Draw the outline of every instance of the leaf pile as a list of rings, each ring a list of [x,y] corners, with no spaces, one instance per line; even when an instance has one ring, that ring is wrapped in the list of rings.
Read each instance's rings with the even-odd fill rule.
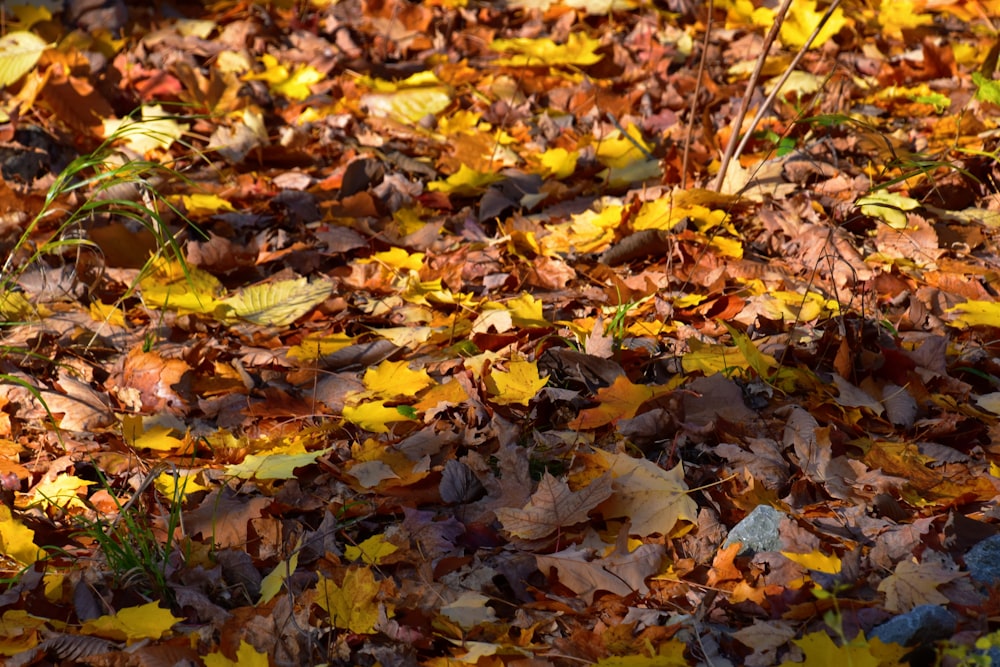
[[[5,322],[0,411],[1,652],[17,664],[277,664],[536,665],[838,664],[893,665],[904,659],[982,659],[996,645],[997,584],[970,557],[998,532],[1000,376],[998,364],[998,118],[996,2],[845,0],[757,127],[732,128],[742,98],[758,107],[819,23],[827,5],[796,0],[764,65],[763,91],[745,88],[775,11],[750,0],[717,0],[710,24],[704,3],[577,0],[269,2],[223,1],[146,3],[98,20],[38,7],[8,7],[12,34],[0,41],[3,123],[0,242],[20,273],[0,301]],[[96,214],[71,232],[90,244],[32,259],[25,251],[68,233],[49,218],[18,240],[67,162],[96,148],[113,132],[119,156],[170,163],[184,179],[122,183],[137,202],[155,190],[182,255],[167,253],[151,232],[118,215]],[[933,632],[885,642],[887,622],[912,612],[938,615]],[[730,133],[753,132],[745,149],[713,190]],[[84,183],[54,195],[62,215],[98,197]],[[726,538],[747,517],[772,531],[756,545]]]

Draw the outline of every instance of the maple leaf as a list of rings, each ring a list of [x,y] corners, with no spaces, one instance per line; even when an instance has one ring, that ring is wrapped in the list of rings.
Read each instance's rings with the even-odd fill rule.
[[[377,534],[365,540],[356,546],[352,545],[345,547],[344,554],[347,559],[354,561],[360,560],[369,565],[378,565],[382,559],[398,551],[399,547],[386,540],[385,534]]]
[[[401,397],[413,397],[422,390],[436,384],[424,368],[417,371],[412,370],[407,361],[384,361],[378,367],[368,369],[365,373],[363,379],[364,385],[373,395],[386,399]]]
[[[241,640],[240,645],[237,651],[235,660],[230,660],[220,652],[208,654],[202,658],[206,667],[267,667],[270,665],[267,652],[258,652],[252,645],[245,641]]]
[[[624,419],[630,419],[636,416],[639,408],[647,401],[672,392],[673,388],[668,386],[638,385],[632,383],[623,375],[619,375],[611,386],[598,389],[595,398],[600,404],[596,407],[582,410],[576,419],[572,420],[567,426],[574,430],[589,430]]]
[[[38,561],[39,549],[34,542],[34,531],[26,527],[12,515],[10,508],[5,505],[0,504],[0,553],[5,555],[24,565],[30,565]]]
[[[886,595],[885,608],[891,611],[905,612],[924,604],[941,605],[948,604],[948,598],[937,590],[938,587],[965,576],[962,572],[951,570],[933,562],[917,563],[911,560],[903,560],[898,563],[893,573],[881,581],[877,589]]]
[[[341,412],[344,418],[366,430],[377,433],[386,433],[390,430],[386,424],[410,420],[414,418],[408,415],[398,407],[387,406],[385,401],[367,401],[355,406],[345,406]]]
[[[503,405],[515,403],[526,406],[547,383],[548,377],[540,377],[537,368],[537,363],[524,361],[510,361],[507,366],[507,372],[491,368],[486,380],[486,385],[492,396],[493,402]]]
[[[815,551],[808,553],[797,553],[782,551],[780,553],[790,560],[810,570],[827,574],[836,574],[840,572],[842,567],[841,559],[834,555],[826,555],[819,551]]]
[[[644,544],[630,552],[617,549],[605,558],[595,558],[592,550],[576,546],[548,555],[535,555],[539,569],[548,576],[553,568],[557,570],[559,582],[573,591],[589,604],[593,602],[594,593],[602,590],[624,597],[635,592],[644,594],[649,590],[644,580],[659,571],[665,554],[665,547],[660,544]]]
[[[302,543],[301,537],[296,544],[289,558],[278,563],[276,567],[267,575],[262,579],[260,587],[260,596],[257,603],[259,605],[267,604],[281,589],[287,578],[294,574],[298,566],[298,561]]]
[[[507,532],[519,538],[530,540],[542,539],[559,530],[588,520],[588,513],[611,495],[610,476],[604,475],[592,481],[586,486],[578,491],[572,491],[565,482],[546,473],[539,482],[538,487],[526,506],[520,509],[514,508],[502,508],[495,510],[495,514]]]
[[[788,661],[781,663],[780,667],[792,667],[805,664],[811,667],[842,667],[846,664],[856,667],[879,667],[883,661],[872,652],[872,646],[876,645],[877,639],[870,645],[865,639],[863,633],[859,633],[856,638],[843,645],[837,645],[826,632],[815,632],[793,641],[803,652],[806,658],[805,662],[799,663]]]
[[[684,480],[683,468],[681,464],[668,471],[645,459],[636,459],[626,455],[596,450],[593,455],[598,464],[612,474],[614,491],[610,498],[601,505],[600,509],[606,518],[627,517],[631,520],[633,533],[643,536],[658,533],[665,536],[669,535],[679,521],[697,522],[697,505],[689,496]]]
[[[600,47],[600,41],[579,32],[570,33],[564,45],[556,44],[553,40],[546,38],[531,39],[527,38],[495,39],[489,47],[498,52],[508,52],[518,54],[508,58],[497,59],[494,64],[501,65],[534,67],[548,65],[590,65],[599,62],[603,56],[596,53],[596,49]]]
[[[144,639],[158,639],[168,632],[172,626],[184,618],[174,617],[170,611],[159,607],[159,602],[151,602],[141,606],[122,609],[114,614],[102,616],[84,623],[80,631],[84,634],[101,636],[106,638],[131,642]]]
[[[333,627],[361,634],[373,634],[379,619],[379,604],[377,600],[381,585],[375,580],[373,571],[369,568],[349,568],[344,576],[343,584],[339,586],[334,582],[321,574],[317,587],[316,604],[328,613],[330,622]],[[392,607],[386,604],[386,615],[392,616]]]

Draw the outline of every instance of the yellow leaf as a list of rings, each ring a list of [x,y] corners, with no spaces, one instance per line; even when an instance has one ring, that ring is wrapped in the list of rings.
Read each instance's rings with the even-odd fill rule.
[[[781,663],[780,667],[801,667],[805,665],[809,667],[843,667],[847,665],[854,667],[879,667],[881,660],[874,656],[868,643],[865,639],[863,633],[859,633],[855,638],[845,645],[837,645],[825,631],[818,631],[807,635],[800,639],[791,641],[801,649],[805,656],[805,662],[794,662],[788,661]]]
[[[629,517],[632,523],[631,532],[643,536],[658,533],[665,536],[671,533],[679,521],[697,523],[697,504],[690,498],[684,479],[683,466],[679,464],[670,470],[665,470],[654,463],[643,459],[635,459],[627,455],[595,450],[594,455],[595,460],[613,475],[614,494],[599,507],[606,518]]]
[[[231,660],[227,658],[220,652],[209,654],[203,658],[206,667],[269,667],[269,661],[267,652],[257,652],[253,646],[245,641],[241,640],[239,649],[236,654],[236,660]]]
[[[309,86],[322,80],[324,75],[311,66],[301,66],[292,73],[273,56],[265,53],[260,59],[265,68],[263,72],[244,75],[243,80],[261,80],[267,82],[271,91],[293,100],[300,101],[306,99],[311,93]]]
[[[86,507],[80,496],[80,491],[95,483],[72,475],[59,475],[53,479],[40,482],[32,489],[31,494],[32,499],[31,504],[46,508],[53,506],[65,509],[72,507]]]
[[[627,136],[616,130],[596,144],[596,154],[599,161],[605,166],[619,169],[624,168],[634,163],[647,160],[651,153],[651,146],[643,140],[641,132],[635,125],[630,123],[626,130]]]
[[[915,210],[921,206],[920,202],[911,198],[882,190],[858,199],[855,203],[864,215],[881,219],[890,227],[897,230],[906,229],[907,225],[906,211]]]
[[[6,34],[0,38],[0,87],[7,87],[14,83],[34,68],[44,51],[49,48],[49,44],[32,32],[26,31],[14,31]]]
[[[172,428],[160,425],[156,425],[144,431],[131,442],[132,446],[137,449],[149,449],[155,451],[173,451],[181,449],[185,446],[185,441],[173,436],[174,431]]]
[[[270,479],[291,479],[295,477],[295,470],[315,463],[317,459],[331,450],[327,449],[318,451],[293,454],[275,453],[251,454],[246,456],[242,463],[230,465],[225,468],[226,474],[239,478],[246,479],[255,478],[263,480]]]
[[[188,217],[202,217],[215,214],[221,211],[236,211],[230,202],[216,195],[198,193],[189,195],[181,195],[178,199],[185,209]]]
[[[230,307],[234,315],[242,319],[259,325],[284,327],[289,325],[326,300],[332,290],[332,283],[327,280],[317,280],[310,282],[305,276],[300,278],[256,285],[241,290],[238,294],[221,301]]]
[[[781,26],[780,33],[780,38],[785,45],[794,48],[801,48],[818,25],[825,11],[817,11],[817,0],[797,0],[792,4]],[[838,7],[833,13],[820,32],[810,45],[810,49],[820,48],[842,29],[847,23],[843,10]],[[754,23],[763,23],[768,26],[775,21],[775,12],[768,9],[770,21],[764,13],[765,8],[761,8],[754,12]]]
[[[368,565],[378,565],[382,559],[399,550],[397,546],[386,540],[385,534],[377,534],[365,540],[356,546],[346,546],[344,552],[346,559],[354,561],[361,560]]]
[[[546,151],[539,156],[539,161],[544,170],[541,175],[559,180],[570,177],[575,171],[579,155],[578,151],[568,151],[562,148],[553,148]]]
[[[357,338],[343,333],[325,335],[319,334],[311,334],[305,337],[302,342],[289,348],[286,356],[301,361],[312,361],[334,353],[357,343]]]
[[[882,28],[882,34],[887,38],[901,39],[903,29],[912,29],[925,25],[932,25],[933,17],[929,14],[918,14],[918,5],[922,10],[927,5],[926,0],[917,1],[913,0],[881,0],[880,9],[875,13]]]
[[[163,472],[158,476],[154,482],[154,487],[169,500],[182,502],[188,495],[202,491],[207,491],[210,487],[201,484],[196,481],[196,475],[192,474],[186,475],[182,474],[177,476],[169,472]]]
[[[82,634],[95,635],[115,640],[126,640],[130,643],[142,639],[159,639],[170,630],[173,625],[184,618],[174,617],[168,609],[159,608],[159,602],[151,602],[145,605],[123,609],[112,615],[106,615],[86,622],[80,630]]]
[[[411,419],[395,407],[387,407],[384,400],[364,402],[356,406],[344,406],[342,417],[366,430],[377,433],[385,433],[389,431],[387,424],[392,422],[407,421]]]
[[[579,32],[570,33],[564,45],[559,45],[549,38],[532,39],[528,38],[498,39],[494,40],[489,47],[495,51],[513,53],[517,55],[493,61],[495,65],[520,66],[530,67],[560,65],[591,65],[600,61],[603,56],[596,53],[601,41]]]
[[[615,656],[602,659],[595,663],[593,667],[687,667],[690,663],[684,654],[687,649],[687,644],[676,639],[671,639],[658,645],[657,654],[652,656],[641,655]]]
[[[504,304],[511,316],[512,323],[520,327],[535,328],[548,328],[552,326],[543,316],[543,303],[530,294],[526,292],[517,297],[509,300]]]
[[[445,110],[451,103],[451,89],[446,86],[426,86],[399,89],[392,92],[376,92],[363,94],[361,104],[371,116],[378,118],[387,118],[409,124],[416,124],[426,117],[435,115]]]
[[[43,619],[34,617],[23,610],[17,610],[7,609],[0,619],[0,655],[13,656],[20,654],[33,648],[40,642],[39,631],[43,629],[47,622]]]
[[[140,292],[146,305],[151,307],[176,310],[180,312],[198,313],[212,315],[218,318],[229,310],[229,306],[217,298],[223,289],[218,279],[203,270],[188,266],[183,266],[179,261],[162,258],[152,262],[150,269],[139,281]]]
[[[93,301],[90,305],[89,310],[91,318],[98,322],[107,323],[116,326],[125,327],[126,323],[124,314],[122,310],[112,305],[105,304],[99,301]]]
[[[970,300],[946,310],[948,314],[955,314],[948,323],[953,327],[960,328],[975,326],[981,326],[1000,327],[1000,302]]]
[[[105,136],[123,139],[126,146],[142,156],[156,149],[166,150],[188,130],[189,125],[179,123],[170,112],[163,109],[161,105],[144,105],[141,109],[141,116],[139,120],[131,119],[107,119],[103,121]]]
[[[493,396],[493,402],[503,405],[516,403],[527,406],[529,402],[547,383],[547,377],[540,377],[535,362],[519,361],[513,361],[508,364],[508,371],[504,372],[493,369],[486,381],[488,389]]]
[[[397,270],[409,270],[418,271],[423,265],[424,253],[408,253],[403,249],[398,247],[394,247],[389,250],[373,254],[368,258],[356,260],[358,264],[376,263]]]
[[[417,371],[410,369],[407,361],[384,361],[376,368],[371,368],[366,371],[363,380],[365,387],[375,396],[386,399],[396,398],[402,396],[413,397],[422,390],[436,383],[424,369]]]
[[[489,185],[503,179],[502,175],[492,172],[479,172],[462,163],[458,171],[443,181],[432,181],[427,184],[427,190],[432,191],[439,191],[448,194],[455,194],[461,196],[469,196],[481,193]]]
[[[810,553],[806,553],[780,552],[788,559],[810,570],[826,574],[836,574],[840,572],[842,568],[841,559],[835,555],[827,555],[817,550]]]
[[[298,68],[285,80],[278,83],[272,86],[272,91],[282,95],[292,100],[299,101],[304,100],[309,97],[312,93],[310,86],[323,80],[324,75],[309,64]]]
[[[267,575],[261,580],[260,595],[257,605],[268,604],[277,594],[288,577],[295,573],[298,566],[298,562],[302,539],[300,537],[291,555],[287,560],[279,562],[277,566]]]
[[[317,587],[316,604],[328,613],[330,622],[334,628],[346,630],[359,634],[374,634],[379,617],[379,605],[377,598],[381,586],[375,579],[371,568],[350,568],[345,574],[343,583],[340,587],[334,582],[321,574]],[[387,605],[387,616],[393,612]]]
[[[36,562],[38,558],[39,550],[34,541],[34,531],[26,527],[12,515],[10,508],[5,505],[0,504],[0,552],[23,565],[30,565]]]

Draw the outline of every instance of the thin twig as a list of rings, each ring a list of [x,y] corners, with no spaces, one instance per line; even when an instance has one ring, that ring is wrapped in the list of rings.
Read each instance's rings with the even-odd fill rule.
[[[689,156],[692,139],[694,122],[701,91],[704,72],[706,67],[707,55],[709,47],[714,7],[714,0],[709,0],[708,7],[708,14],[702,47],[702,51],[696,78],[696,86],[691,100],[685,137],[681,170],[681,189],[686,189]]]
[[[728,166],[735,152],[744,119],[748,111],[753,91],[755,90],[771,46],[776,38],[792,0],[783,0],[782,4],[775,16],[773,24],[765,37],[763,46],[745,90],[745,93],[738,112],[733,121],[731,134],[719,170],[713,190],[720,193],[723,184]]]
[[[842,0],[833,0],[816,27],[806,42],[800,49],[763,103],[758,110],[751,123],[749,130],[743,134],[743,139],[735,150],[734,158],[741,155],[753,132],[780,92],[782,87],[794,71],[805,54],[828,20],[839,5]]]

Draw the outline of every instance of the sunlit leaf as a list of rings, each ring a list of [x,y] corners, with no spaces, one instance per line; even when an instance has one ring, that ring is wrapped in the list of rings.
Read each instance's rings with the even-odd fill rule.
[[[284,583],[297,570],[301,544],[301,537],[288,559],[282,561],[268,574],[262,579],[260,589],[260,596],[257,603],[259,605],[264,605],[271,601],[280,591]]]
[[[332,283],[327,280],[310,281],[304,277],[293,279],[266,283],[245,288],[235,295],[221,301],[231,308],[234,315],[240,318],[260,325],[271,326],[288,326],[318,305],[325,301],[332,291]]]
[[[35,486],[31,491],[32,505],[37,505],[44,509],[51,506],[64,509],[75,507],[82,508],[86,506],[81,497],[81,492],[85,495],[85,489],[96,482],[82,479],[74,475],[60,475],[52,479],[44,480]]]
[[[378,401],[367,401],[355,406],[344,406],[343,411],[344,418],[366,430],[377,433],[386,433],[389,429],[386,424],[410,420],[394,407],[386,406],[386,401]]]
[[[107,615],[85,622],[79,631],[84,634],[95,635],[116,640],[126,640],[130,642],[146,639],[161,639],[177,622],[185,620],[181,617],[176,617],[167,609],[161,608],[158,602],[151,602],[142,606],[125,608],[112,615]]]
[[[496,39],[489,46],[495,51],[517,54],[511,57],[498,59],[495,64],[500,65],[532,67],[558,65],[591,65],[600,61],[603,56],[596,53],[596,49],[600,46],[600,40],[588,36],[580,32],[569,33],[566,43],[561,45],[548,38],[531,38]]]
[[[683,466],[679,464],[667,471],[650,461],[631,457],[627,455],[596,450],[593,457],[613,476],[614,492],[610,498],[601,505],[600,509],[606,518],[627,517],[631,519],[631,532],[643,536],[658,533],[665,536],[671,533],[679,521],[696,522],[698,509],[685,484]]]
[[[840,572],[842,568],[841,559],[835,555],[828,555],[819,551],[815,551],[808,553],[798,553],[782,551],[782,555],[794,562],[810,570],[827,574],[836,574]]]
[[[411,369],[406,361],[383,361],[378,367],[368,369],[365,373],[363,380],[365,387],[374,395],[388,399],[404,396],[412,397],[427,387],[432,386],[435,382],[424,369],[417,371]]]
[[[160,105],[143,105],[139,119],[106,119],[103,123],[106,138],[116,137],[123,140],[125,145],[140,155],[145,155],[156,149],[169,149],[174,142],[181,138],[189,128],[188,124],[178,122],[174,114],[166,110]]]
[[[14,31],[0,37],[0,86],[5,87],[11,85],[33,69],[44,52],[50,45],[32,32],[24,31]]]
[[[327,454],[329,450],[321,450],[313,452],[305,452],[296,454],[274,453],[251,454],[246,456],[241,463],[227,466],[225,470],[227,475],[245,479],[255,478],[264,480],[273,479],[291,479],[295,477],[295,470],[304,467],[314,464],[318,458]]]
[[[28,528],[12,515],[10,508],[0,503],[0,553],[13,559],[23,565],[30,565],[36,562],[40,553],[39,549],[34,542],[35,532]]]
[[[236,653],[236,660],[231,660],[224,655],[221,651],[212,653],[205,655],[202,659],[206,667],[269,667],[270,663],[267,652],[258,652],[252,645],[245,641],[241,640],[240,645]]]
[[[863,214],[880,219],[894,229],[905,229],[907,225],[906,211],[915,210],[921,206],[920,202],[911,198],[894,193],[882,191],[857,199],[856,203],[860,208]]]
[[[487,384],[494,402],[505,405],[510,404],[527,405],[547,383],[547,377],[540,377],[536,362],[513,361],[508,364],[507,372],[492,369]]]
[[[443,181],[433,181],[427,184],[428,191],[437,191],[464,196],[469,196],[479,193],[489,185],[503,179],[501,175],[491,172],[478,172],[463,164],[458,171]]]
[[[381,560],[399,550],[399,547],[386,540],[385,534],[377,534],[365,540],[356,546],[352,545],[346,546],[344,550],[344,554],[347,559],[353,561],[361,560],[368,565],[378,565]]]
[[[983,326],[1000,327],[1000,302],[990,301],[969,300],[946,310],[947,313],[954,316],[947,323],[954,327],[961,328],[975,326]]]
[[[325,335],[321,334],[311,334],[305,338],[297,345],[293,345],[288,349],[287,356],[302,361],[310,361],[318,359],[354,345],[357,341],[357,337],[343,333]]]
[[[368,567],[348,569],[341,586],[321,574],[317,587],[316,604],[329,614],[329,623],[334,627],[359,634],[373,634],[379,617],[379,604],[377,600],[380,584],[375,580],[373,571]],[[387,614],[391,614],[391,609],[387,606]]]

